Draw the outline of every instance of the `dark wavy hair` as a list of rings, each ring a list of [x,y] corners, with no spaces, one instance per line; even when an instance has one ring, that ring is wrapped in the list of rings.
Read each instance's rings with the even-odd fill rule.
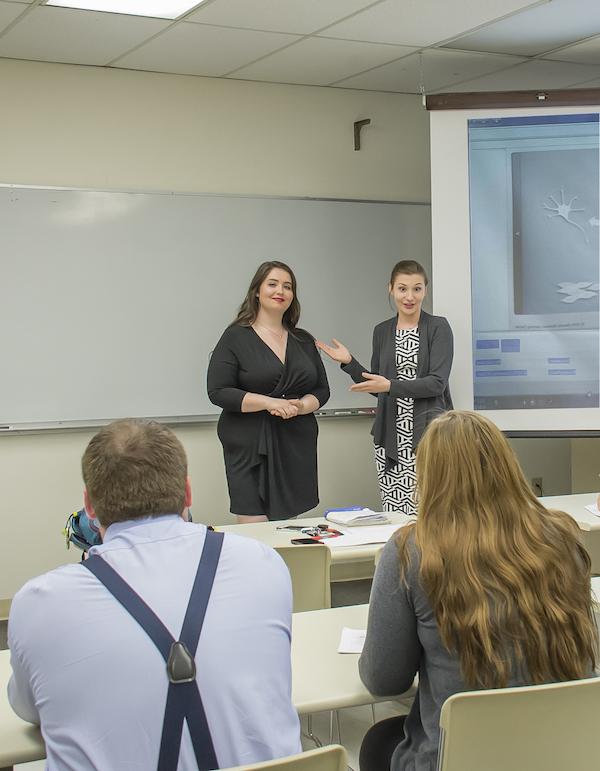
[[[299,321],[301,308],[297,295],[297,283],[294,273],[288,265],[279,261],[265,261],[258,268],[249,286],[246,296],[241,304],[236,317],[232,323],[244,326],[251,326],[257,318],[259,307],[258,293],[262,284],[273,269],[279,269],[288,273],[291,279],[293,296],[292,302],[284,314],[282,321],[284,327],[291,331],[295,329]]]

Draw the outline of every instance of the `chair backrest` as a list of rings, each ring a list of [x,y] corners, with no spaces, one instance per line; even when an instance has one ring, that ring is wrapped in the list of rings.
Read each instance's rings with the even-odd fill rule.
[[[324,747],[274,760],[236,767],[228,771],[256,771],[267,769],[271,771],[301,771],[347,771],[347,757],[346,750],[341,745],[329,745]]]
[[[441,735],[438,771],[533,771],[587,771],[600,768],[600,733],[598,729],[598,717],[600,713],[600,677],[583,680],[544,685],[458,693],[447,699],[442,708],[440,718]]]
[[[316,610],[331,607],[330,568],[330,549],[322,543],[317,545],[294,545],[278,547],[276,549],[285,562],[291,575],[293,592],[293,612]]]

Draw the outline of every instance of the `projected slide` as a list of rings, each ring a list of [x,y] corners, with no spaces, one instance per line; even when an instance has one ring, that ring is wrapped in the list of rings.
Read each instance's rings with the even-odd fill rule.
[[[469,120],[469,173],[473,339],[473,369],[474,407],[479,410],[518,409],[538,409],[599,406],[599,308],[600,278],[599,225],[599,115],[589,114],[528,116]]]

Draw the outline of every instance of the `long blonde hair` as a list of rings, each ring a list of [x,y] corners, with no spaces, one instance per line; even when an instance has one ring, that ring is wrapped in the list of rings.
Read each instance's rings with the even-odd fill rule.
[[[566,512],[546,510],[532,492],[508,442],[495,424],[477,413],[451,410],[431,423],[417,450],[418,519],[415,528],[402,528],[398,537],[402,576],[410,560],[407,539],[414,529],[416,544],[421,554],[420,578],[433,610],[442,641],[448,650],[457,654],[466,683],[471,687],[505,687],[514,671],[536,683],[577,679],[587,676],[595,665],[598,639],[590,593],[590,559],[579,540],[579,527]]]

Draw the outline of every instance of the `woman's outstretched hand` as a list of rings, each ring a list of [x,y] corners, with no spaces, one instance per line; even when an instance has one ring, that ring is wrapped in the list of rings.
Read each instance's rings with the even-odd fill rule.
[[[341,364],[349,364],[352,359],[351,353],[349,351],[342,343],[334,338],[332,341],[332,345],[328,345],[322,341],[316,340],[315,343],[318,349],[322,351],[335,361]]]
[[[350,388],[351,391],[357,392],[380,393],[385,393],[389,392],[391,384],[390,380],[380,375],[367,372],[363,372],[362,374],[365,380],[359,383],[353,384]]]

